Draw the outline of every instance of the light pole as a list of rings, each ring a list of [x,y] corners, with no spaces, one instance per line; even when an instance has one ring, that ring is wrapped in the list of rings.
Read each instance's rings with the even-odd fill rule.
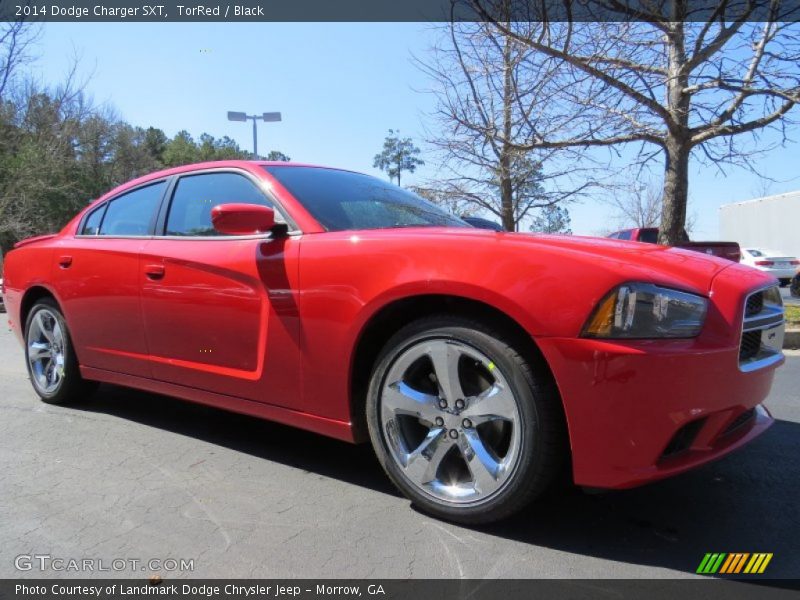
[[[257,144],[257,129],[256,120],[262,120],[265,122],[274,122],[281,121],[281,112],[265,112],[260,115],[248,115],[244,112],[228,111],[227,116],[229,121],[234,121],[245,122],[249,119],[253,121],[253,159],[258,159]]]

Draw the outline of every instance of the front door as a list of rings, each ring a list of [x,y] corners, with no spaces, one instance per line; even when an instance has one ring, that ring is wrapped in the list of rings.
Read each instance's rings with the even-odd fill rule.
[[[293,408],[299,403],[298,319],[294,301],[298,241],[292,238],[274,239],[264,236],[222,236],[212,228],[210,213],[215,205],[233,202],[272,205],[255,181],[238,172],[214,171],[183,176],[177,181],[165,220],[163,236],[157,236],[147,243],[140,260],[142,307],[154,379]]]

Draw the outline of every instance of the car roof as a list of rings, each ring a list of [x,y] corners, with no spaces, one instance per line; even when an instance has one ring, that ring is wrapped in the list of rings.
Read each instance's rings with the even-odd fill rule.
[[[352,172],[346,169],[312,164],[281,161],[249,160],[222,160],[218,161],[209,161],[178,166],[152,172],[121,184],[109,190],[88,205],[93,206],[108,197],[149,182],[176,175],[202,170],[218,168],[228,168],[251,169],[255,166],[260,167],[297,167],[316,168]]]

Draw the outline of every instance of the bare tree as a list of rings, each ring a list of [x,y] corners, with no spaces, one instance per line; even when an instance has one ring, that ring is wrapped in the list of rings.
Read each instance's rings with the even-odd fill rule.
[[[630,177],[630,180],[610,191],[607,202],[613,210],[619,229],[628,227],[645,228],[658,227],[662,210],[662,193],[658,186],[639,178]]]
[[[605,20],[598,22],[546,22],[535,32],[526,24],[508,23],[504,0],[466,0],[499,34],[507,35],[534,53],[536,64],[557,63],[558,78],[551,78],[545,94],[557,108],[549,117],[531,124],[533,142],[515,144],[519,150],[608,147],[615,148],[636,143],[635,160],[642,164],[654,159],[663,159],[664,169],[659,243],[672,244],[688,239],[685,229],[689,178],[689,159],[697,149],[696,156],[721,168],[727,164],[749,166],[749,157],[772,148],[757,145],[759,131],[768,127],[777,129],[785,142],[789,113],[800,101],[800,23],[785,10],[795,10],[778,0],[670,0],[630,3],[619,0],[586,0],[580,3],[564,0],[563,6],[577,9],[596,8]],[[540,18],[547,0],[531,1],[527,5],[538,5]],[[548,126],[546,130],[538,128],[543,120]]]
[[[570,153],[563,150],[532,148],[535,142],[530,123],[537,118],[553,73],[548,65],[531,61],[532,50],[504,30],[511,26],[508,20],[502,30],[484,22],[468,23],[454,21],[442,27],[442,39],[426,61],[417,61],[422,70],[432,78],[437,104],[436,114],[437,128],[427,140],[440,152],[443,176],[434,185],[438,194],[450,200],[457,198],[474,208],[485,210],[499,217],[506,230],[515,231],[534,208],[552,205],[575,197],[581,190],[566,183],[567,176],[576,173],[573,166],[567,167],[565,161],[551,162],[553,155],[558,153],[563,158]],[[510,18],[510,2],[504,1],[505,17]]]
[[[635,228],[658,228],[663,210],[663,181],[645,178],[638,170],[634,173],[623,173],[622,177],[618,183],[607,186],[607,193],[601,196],[602,201],[608,205],[612,211],[609,222],[611,229],[605,228],[603,235],[622,229]],[[685,229],[687,233],[691,233],[694,229],[697,219],[697,213],[692,213],[686,217]]]
[[[4,100],[6,92],[12,83],[20,68],[30,60],[28,53],[29,46],[38,39],[39,30],[34,26],[22,21],[0,23],[0,100]]]

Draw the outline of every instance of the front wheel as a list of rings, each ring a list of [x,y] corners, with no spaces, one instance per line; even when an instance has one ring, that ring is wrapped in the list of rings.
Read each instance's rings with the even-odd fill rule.
[[[81,398],[92,392],[96,384],[82,379],[65,320],[56,302],[50,298],[42,298],[32,308],[26,320],[25,339],[26,362],[30,378],[34,389],[43,401],[52,404],[64,404]]]
[[[367,416],[371,439],[377,455],[387,474],[402,492],[424,511],[445,519],[471,524],[492,522],[518,511],[547,488],[563,460],[563,421],[559,399],[551,380],[541,365],[530,365],[499,331],[470,320],[443,316],[424,319],[408,325],[388,342],[373,373],[367,399]]]

